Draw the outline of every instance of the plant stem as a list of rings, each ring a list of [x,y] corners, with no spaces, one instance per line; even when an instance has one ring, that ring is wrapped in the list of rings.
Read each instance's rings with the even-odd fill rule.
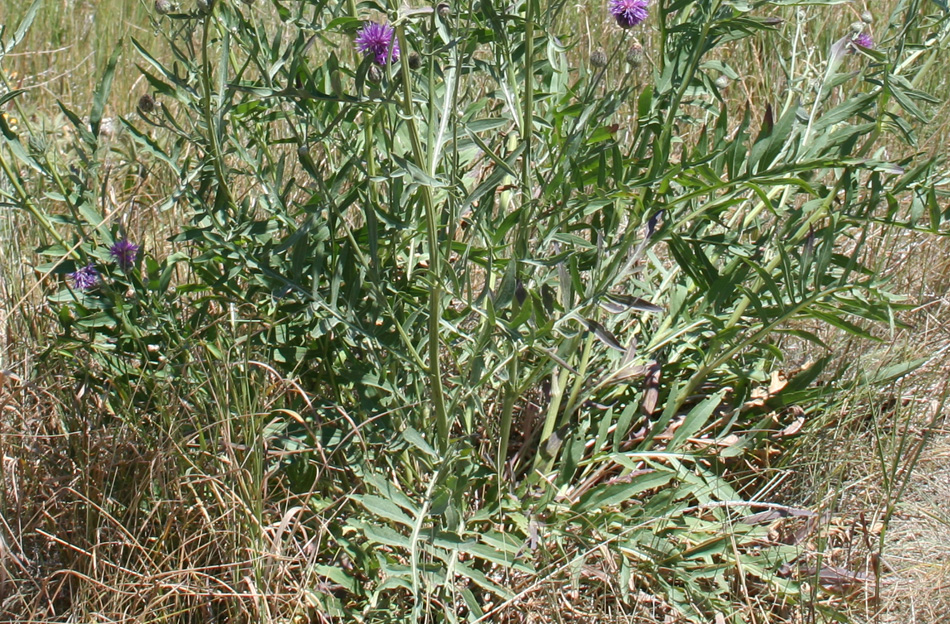
[[[440,338],[441,304],[442,292],[440,279],[441,271],[441,256],[438,240],[438,231],[435,204],[431,188],[426,185],[420,185],[425,212],[428,253],[428,271],[430,291],[429,300],[428,342],[429,360],[428,372],[436,418],[436,423],[439,451],[443,452],[447,449],[449,440],[449,425],[445,405],[440,360],[441,343]],[[428,170],[426,157],[422,147],[413,111],[411,77],[407,61],[401,64],[401,78],[403,89],[403,109],[415,163],[423,171]],[[400,24],[395,27],[401,50],[408,52],[409,48],[405,37],[404,25]]]
[[[224,193],[228,207],[233,206],[233,202],[227,182],[227,177],[223,163],[221,146],[219,140],[219,125],[215,120],[215,115],[212,110],[212,89],[211,62],[209,54],[210,40],[210,32],[213,20],[213,14],[209,14],[204,19],[202,34],[202,72],[201,76],[202,88],[202,102],[201,106],[207,128],[212,163],[220,191]],[[225,31],[224,40],[228,40],[230,36],[229,32]]]

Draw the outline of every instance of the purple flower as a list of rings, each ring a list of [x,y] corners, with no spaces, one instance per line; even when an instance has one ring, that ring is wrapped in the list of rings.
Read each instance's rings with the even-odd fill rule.
[[[110,254],[122,271],[128,271],[135,263],[138,253],[140,247],[127,239],[122,239],[115,242],[110,248]]]
[[[874,41],[872,35],[866,32],[862,32],[853,37],[852,43],[862,48],[873,49],[874,45]]]
[[[394,29],[389,24],[380,24],[373,22],[369,22],[358,32],[355,42],[357,50],[364,54],[372,54],[376,63],[380,65],[386,65],[389,60],[394,61],[398,60],[400,52],[398,41],[395,37]]]
[[[69,274],[75,289],[82,291],[86,291],[94,287],[99,281],[99,273],[92,263],[74,272]]]
[[[619,26],[626,29],[637,25],[646,20],[648,16],[648,10],[649,0],[609,0],[608,8],[610,12],[615,18]]]

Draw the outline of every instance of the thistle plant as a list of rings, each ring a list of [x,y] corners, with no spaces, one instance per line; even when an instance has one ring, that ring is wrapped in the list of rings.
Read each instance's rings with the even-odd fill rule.
[[[877,226],[947,229],[934,186],[941,173],[936,160],[887,160],[882,141],[913,141],[912,124],[926,122],[928,95],[912,87],[921,57],[907,58],[901,45],[878,46],[864,31],[823,48],[820,77],[794,57],[785,67],[796,94],[748,103],[724,99],[722,91],[744,71],[729,60],[737,45],[790,29],[773,10],[825,11],[824,3],[609,0],[601,16],[610,26],[585,48],[563,3],[524,0],[503,11],[496,2],[421,8],[358,4],[274,4],[267,24],[248,5],[207,1],[199,12],[156,10],[166,45],[161,55],[132,40],[150,94],[123,123],[138,160],[173,180],[157,208],[184,215],[165,253],[133,243],[95,201],[99,169],[91,166],[67,182],[53,163],[32,158],[17,136],[4,132],[3,162],[12,200],[41,218],[12,163],[39,184],[56,183],[59,216],[46,220],[48,273],[68,276],[74,290],[48,293],[62,323],[61,350],[85,364],[82,374],[145,436],[148,425],[183,434],[181,465],[219,475],[196,484],[199,500],[215,500],[225,482],[237,508],[236,551],[266,553],[293,522],[316,535],[306,546],[307,602],[321,616],[371,622],[383,610],[391,620],[494,621],[517,607],[539,579],[578,580],[587,569],[605,570],[591,591],[634,606],[639,590],[656,596],[670,616],[698,622],[731,612],[739,622],[752,599],[775,618],[809,600],[787,571],[802,562],[802,550],[779,542],[755,511],[770,504],[767,470],[751,476],[744,469],[799,434],[786,432],[797,417],[818,423],[845,373],[832,369],[819,326],[867,338],[891,324],[902,304],[862,251]],[[300,615],[278,598],[279,567],[257,556],[217,565],[253,587],[272,614]],[[105,158],[98,132],[109,84],[108,73],[86,122],[71,112],[77,150],[92,163]],[[168,416],[142,424],[161,392],[173,388],[199,414],[185,426]],[[777,383],[793,343],[823,355]],[[222,592],[219,612],[235,619],[251,607]],[[908,9],[906,23],[941,33],[945,15],[925,24]],[[838,72],[853,45],[862,66]],[[912,223],[899,208],[905,203],[919,208]]]

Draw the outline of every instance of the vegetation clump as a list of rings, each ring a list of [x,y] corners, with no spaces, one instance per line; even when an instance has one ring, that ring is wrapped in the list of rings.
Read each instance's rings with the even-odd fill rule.
[[[816,29],[810,20],[836,12],[836,1],[616,0],[584,11],[594,33],[582,34],[574,5],[534,0],[411,7],[395,2],[198,2],[191,10],[157,0],[149,13],[152,44],[133,37],[113,48],[85,116],[60,101],[61,135],[24,110],[30,92],[7,88],[0,105],[19,109],[19,129],[0,118],[0,196],[28,220],[37,260],[25,300],[42,295],[35,377],[17,389],[18,406],[55,404],[56,421],[3,455],[32,470],[31,498],[4,496],[3,518],[17,517],[18,596],[0,608],[19,621],[121,620],[255,622],[521,621],[533,614],[551,621],[793,622],[843,619],[859,593],[869,602],[881,579],[880,550],[893,498],[878,522],[863,523],[865,573],[837,547],[826,502],[785,487],[803,452],[833,426],[843,398],[902,379],[927,360],[907,358],[864,370],[835,347],[849,340],[877,340],[901,328],[908,301],[868,248],[893,232],[947,233],[945,162],[918,149],[918,138],[940,100],[920,87],[950,36],[950,17],[936,3],[900,2],[874,38],[866,19],[857,31]],[[127,115],[106,119],[122,54],[135,56],[139,81]],[[3,38],[0,60],[22,43],[41,6],[38,0]],[[750,55],[776,75],[754,75]]]

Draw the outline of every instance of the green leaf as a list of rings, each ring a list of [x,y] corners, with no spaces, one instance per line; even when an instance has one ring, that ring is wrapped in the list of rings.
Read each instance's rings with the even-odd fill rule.
[[[435,450],[424,438],[417,430],[411,427],[407,427],[402,433],[402,437],[408,442],[427,455],[434,458],[438,457],[438,454]]]
[[[415,520],[407,515],[396,505],[390,501],[374,495],[368,494],[354,497],[363,507],[380,518],[402,524],[412,529],[415,525]]]
[[[894,364],[874,372],[868,379],[869,383],[874,384],[886,384],[894,381],[915,371],[933,358],[925,357]]]
[[[93,104],[89,115],[90,125],[93,134],[98,138],[103,113],[105,105],[110,93],[118,59],[122,49],[121,40],[116,45],[107,63],[106,69],[98,87],[94,95]]]
[[[692,437],[704,427],[714,412],[721,403],[726,390],[721,390],[717,393],[709,396],[694,407],[685,417],[682,423],[676,430],[668,446],[668,450],[674,450],[681,446],[688,438]]]
[[[9,53],[15,48],[18,43],[22,41],[34,21],[38,11],[42,4],[42,0],[34,0],[21,21],[16,30],[12,39],[4,45],[4,54]],[[13,6],[8,4],[8,7]]]
[[[583,513],[607,507],[615,507],[631,499],[642,492],[666,486],[675,477],[675,473],[666,469],[650,469],[633,477],[628,482],[609,485],[600,484],[585,493],[573,508],[574,512]]]

